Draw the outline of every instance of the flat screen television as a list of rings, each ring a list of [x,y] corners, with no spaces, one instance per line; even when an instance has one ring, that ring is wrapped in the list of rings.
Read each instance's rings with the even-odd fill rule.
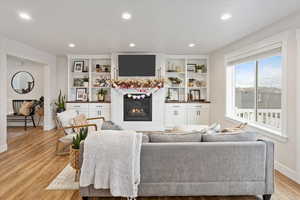
[[[118,59],[119,76],[155,76],[156,62],[156,56],[154,55],[120,55],[119,54]]]

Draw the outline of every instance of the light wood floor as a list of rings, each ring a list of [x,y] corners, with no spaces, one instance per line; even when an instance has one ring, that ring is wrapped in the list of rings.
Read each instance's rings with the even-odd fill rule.
[[[56,139],[54,131],[43,132],[41,128],[31,128],[25,133],[22,128],[9,128],[9,133],[8,137],[9,145],[9,151],[0,154],[0,200],[76,200],[81,199],[78,191],[47,191],[45,189],[50,183],[68,163],[68,156],[55,156],[55,143]],[[300,186],[276,171],[276,191],[271,200],[300,200]],[[173,199],[190,200],[254,200],[258,198],[251,196],[244,197],[188,197],[182,198],[178,197],[166,198],[168,197],[155,198],[141,198],[144,199],[149,199],[154,200],[156,199],[165,200]],[[105,198],[110,200],[113,198]]]

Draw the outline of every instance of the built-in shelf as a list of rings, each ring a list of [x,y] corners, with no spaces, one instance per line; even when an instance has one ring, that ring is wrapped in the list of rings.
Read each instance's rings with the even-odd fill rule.
[[[165,78],[167,82],[165,86],[166,90],[166,100],[173,100],[177,98],[181,102],[186,102],[191,99],[199,96],[202,101],[206,101],[209,100],[209,75],[208,77],[209,70],[208,61],[208,57],[204,56],[200,56],[182,55],[183,56],[175,55],[170,55],[166,57],[165,65]],[[176,80],[177,79],[181,80],[180,86],[173,86],[170,79],[168,79],[172,77]],[[171,69],[175,72],[170,72]]]
[[[105,98],[105,102],[110,102],[110,97],[111,93],[110,88],[108,83],[112,76],[111,69],[112,64],[111,55],[88,55],[84,56],[80,55],[69,55],[68,58],[68,89],[69,87],[68,94],[68,100],[73,102],[78,100],[78,95],[75,94],[78,92],[77,88],[83,88],[87,89],[86,92],[87,99],[93,102],[98,102],[98,92],[101,90],[106,90],[107,92]],[[74,72],[74,65],[75,61],[84,62],[84,69],[89,72]],[[79,86],[79,87],[74,86],[74,82],[76,82],[75,86],[76,85],[82,85],[83,80],[86,83],[88,80],[90,86],[84,87]],[[103,85],[101,86],[95,86],[93,85]],[[83,91],[78,91],[81,92]]]

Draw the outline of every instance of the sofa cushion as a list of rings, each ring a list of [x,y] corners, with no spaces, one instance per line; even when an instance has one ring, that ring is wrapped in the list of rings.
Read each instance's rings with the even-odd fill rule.
[[[121,127],[115,124],[111,121],[104,121],[102,125],[102,128],[100,129],[105,130],[123,130]]]
[[[232,142],[251,141],[255,141],[257,140],[256,135],[256,133],[252,132],[242,132],[238,133],[222,134],[206,134],[202,135],[203,140],[201,141],[206,142]]]
[[[147,134],[143,134],[142,139],[142,143],[149,143],[150,141],[149,136]]]
[[[201,134],[197,132],[196,133],[180,134],[150,134],[149,137],[151,143],[164,143],[181,142],[201,142]]]
[[[21,106],[19,110],[19,114],[26,116],[28,116],[30,114],[33,104],[33,102],[31,101],[27,102],[29,101],[24,101]]]

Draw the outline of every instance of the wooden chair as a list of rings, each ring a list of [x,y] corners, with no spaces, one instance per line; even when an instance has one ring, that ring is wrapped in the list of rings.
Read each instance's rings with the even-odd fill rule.
[[[69,150],[71,143],[72,145],[73,137],[78,133],[74,132],[74,129],[79,128],[94,127],[97,132],[97,125],[92,123],[90,124],[88,124],[76,126],[63,127],[59,120],[56,117],[57,131],[57,136],[56,151],[56,155],[65,155],[69,154]],[[87,118],[88,121],[95,120],[101,120],[105,121],[105,118],[103,117],[98,117],[94,118]],[[65,131],[69,129],[73,129],[73,133],[69,134]],[[63,134],[60,133],[64,132],[63,133]]]
[[[35,106],[32,106],[31,110],[29,115],[23,115],[19,114],[19,109],[20,111],[21,106],[24,102],[37,101],[35,100],[12,100],[13,114],[7,115],[7,121],[15,122],[24,121],[24,126],[25,132],[27,129],[27,125],[28,121],[33,123],[33,126],[36,127],[34,119],[35,111]]]

